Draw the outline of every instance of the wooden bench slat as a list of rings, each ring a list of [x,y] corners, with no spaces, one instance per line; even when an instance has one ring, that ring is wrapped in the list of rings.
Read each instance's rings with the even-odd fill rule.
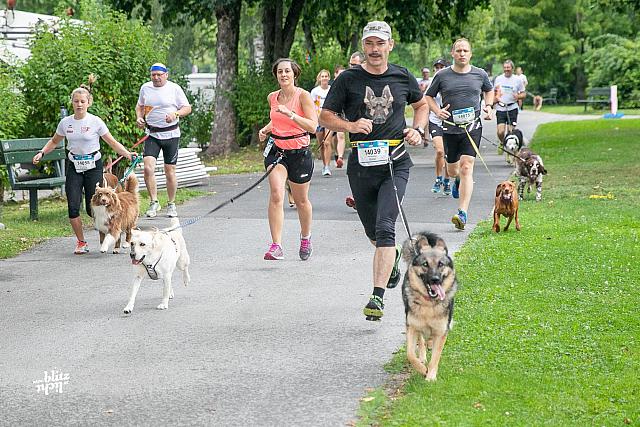
[[[53,189],[61,186],[65,184],[65,177],[55,177],[53,178],[45,178],[27,181],[23,181],[17,182],[12,186],[14,190],[25,190],[33,188],[40,189]]]
[[[4,152],[4,159],[6,164],[25,163],[31,163],[34,156],[37,154],[38,150],[30,150],[28,151]],[[64,149],[57,149],[53,151],[48,153],[41,161],[60,160],[65,158],[66,154]]]
[[[50,138],[32,138],[29,139],[2,140],[2,151],[27,151],[32,150],[36,152],[41,149],[48,142]],[[64,148],[64,139],[55,147],[58,148]]]

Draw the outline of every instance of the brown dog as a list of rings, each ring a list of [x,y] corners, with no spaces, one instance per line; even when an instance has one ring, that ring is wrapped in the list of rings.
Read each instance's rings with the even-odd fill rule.
[[[494,222],[493,225],[493,229],[496,233],[500,231],[500,215],[505,216],[508,220],[503,231],[507,231],[509,226],[514,218],[515,216],[515,225],[517,232],[521,229],[518,216],[519,203],[516,191],[516,187],[514,183],[510,181],[504,181],[498,185],[496,189],[495,203],[493,213]]]
[[[131,173],[126,180],[124,189],[120,193],[111,187],[101,187],[98,183],[96,186],[96,191],[91,200],[91,207],[93,215],[95,228],[99,231],[101,244],[100,251],[104,254],[113,243],[114,245],[113,253],[119,253],[121,234],[124,230],[126,234],[126,241],[121,247],[127,248],[131,239],[131,230],[136,227],[137,221],[139,215],[138,196],[137,190],[138,186],[138,181],[135,175]]]

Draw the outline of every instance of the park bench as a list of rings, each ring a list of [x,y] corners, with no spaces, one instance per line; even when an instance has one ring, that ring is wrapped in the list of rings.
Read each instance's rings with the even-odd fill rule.
[[[610,104],[611,100],[610,101],[611,89],[608,87],[595,87],[588,90],[587,99],[580,99],[575,102],[584,104],[584,110],[586,113],[588,104],[601,104],[606,105]]]
[[[543,100],[542,98],[543,103],[546,102],[550,103],[557,104],[557,99],[558,89],[556,88],[551,88],[549,94],[543,96]]]
[[[30,216],[31,220],[38,220],[38,190],[51,189],[65,186],[65,161],[66,155],[64,147],[64,140],[59,143],[56,148],[45,156],[41,161],[54,161],[54,175],[45,177],[36,177],[32,179],[32,175],[19,173],[21,163],[32,164],[32,159],[47,142],[50,138],[33,138],[29,139],[0,140],[0,162],[5,164],[7,167],[9,182],[13,190],[28,190],[29,194]]]

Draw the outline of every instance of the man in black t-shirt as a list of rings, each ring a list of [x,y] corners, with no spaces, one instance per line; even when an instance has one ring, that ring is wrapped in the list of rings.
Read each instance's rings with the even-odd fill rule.
[[[402,201],[408,180],[410,168],[413,164],[405,146],[405,142],[415,145],[422,143],[428,110],[426,102],[414,76],[406,68],[388,63],[389,54],[394,45],[389,25],[381,21],[368,22],[363,31],[362,45],[366,60],[361,66],[345,70],[332,86],[325,101],[319,120],[322,126],[337,132],[349,132],[352,149],[348,162],[347,174],[359,216],[367,236],[376,247],[373,260],[373,293],[363,311],[367,320],[379,320],[383,314],[383,298],[385,287],[394,288],[401,278],[398,266],[400,258],[400,249],[395,242],[395,224],[399,211],[394,186],[397,190],[398,200]],[[414,109],[414,128],[407,128],[403,111],[408,102]],[[343,110],[345,114],[345,120],[335,115]]]

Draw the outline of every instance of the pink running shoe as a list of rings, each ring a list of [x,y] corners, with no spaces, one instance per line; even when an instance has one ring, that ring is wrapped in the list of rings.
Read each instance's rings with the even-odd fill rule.
[[[306,260],[311,256],[312,252],[312,246],[310,238],[308,239],[301,238],[300,243],[299,253],[300,259],[304,261]]]
[[[266,260],[281,260],[284,258],[283,253],[283,251],[280,245],[276,243],[272,243],[270,246],[269,250],[265,253],[264,258]]]
[[[352,196],[348,196],[345,201],[345,202],[347,206],[357,210],[356,205],[356,203],[353,197]]]

